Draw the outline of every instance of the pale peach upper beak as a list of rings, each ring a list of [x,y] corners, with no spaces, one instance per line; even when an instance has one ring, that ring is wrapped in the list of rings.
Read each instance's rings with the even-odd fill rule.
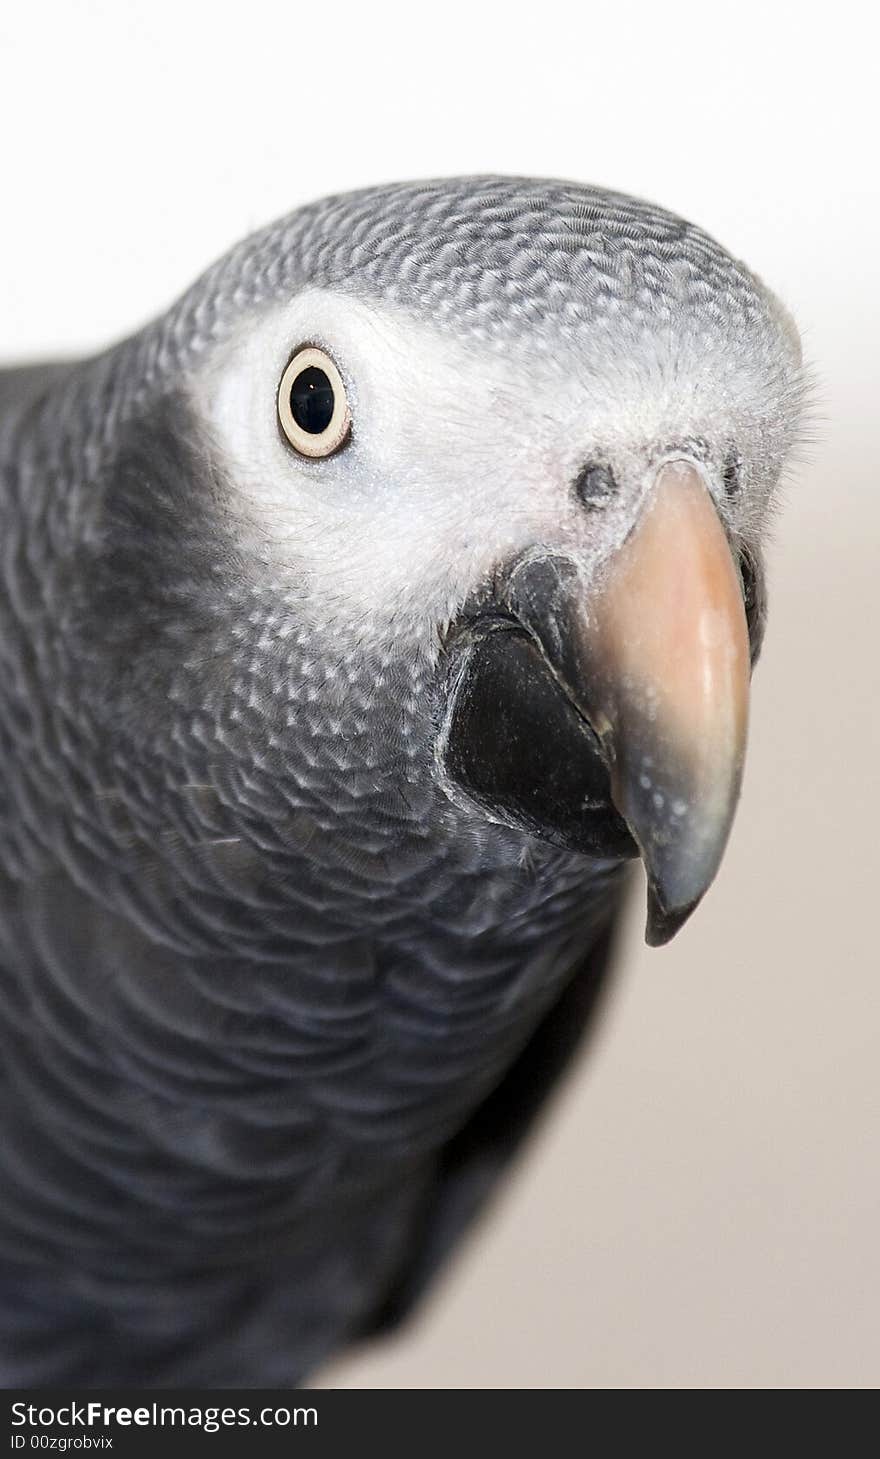
[[[642,853],[649,881],[648,942],[666,942],[696,906],[718,869],[731,827],[740,788],[746,744],[750,670],[749,640],[740,575],[714,503],[695,466],[677,461],[663,466],[633,531],[609,564],[581,619],[581,683],[589,686],[586,712],[601,741],[609,765],[614,800]]]

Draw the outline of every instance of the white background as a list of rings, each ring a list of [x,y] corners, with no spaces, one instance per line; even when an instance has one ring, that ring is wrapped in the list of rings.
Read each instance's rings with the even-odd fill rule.
[[[757,680],[750,763],[740,818],[721,878],[693,923],[662,953],[643,949],[635,907],[620,980],[601,1032],[503,1198],[420,1321],[396,1343],[342,1362],[327,1383],[430,1386],[875,1385],[880,1378],[877,1253],[880,993],[875,928],[878,797],[878,370],[878,79],[867,7],[679,4],[281,4],[75,4],[5,5],[0,20],[0,125],[3,197],[0,236],[0,351],[8,359],[91,349],[140,325],[245,231],[324,192],[395,178],[490,170],[571,177],[648,196],[698,221],[765,277],[797,316],[818,384],[817,440],[791,488],[771,556],[771,628]]]

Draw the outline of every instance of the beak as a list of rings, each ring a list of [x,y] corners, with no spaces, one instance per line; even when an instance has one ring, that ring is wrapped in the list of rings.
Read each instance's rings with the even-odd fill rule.
[[[695,908],[717,872],[727,842],[740,789],[746,743],[750,670],[749,637],[739,571],[712,499],[696,469],[683,461],[663,466],[632,533],[605,568],[600,584],[585,598],[579,576],[570,560],[551,557],[525,559],[511,572],[507,606],[537,642],[562,689],[595,733],[610,779],[610,796],[642,855],[648,879],[647,940],[652,946],[668,942]]]

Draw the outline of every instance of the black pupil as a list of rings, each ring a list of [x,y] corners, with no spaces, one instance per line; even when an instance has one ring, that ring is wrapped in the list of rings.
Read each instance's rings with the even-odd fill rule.
[[[295,378],[290,391],[290,406],[293,419],[300,428],[310,434],[320,434],[326,430],[332,418],[334,409],[334,393],[330,380],[324,371],[314,365],[303,369]]]

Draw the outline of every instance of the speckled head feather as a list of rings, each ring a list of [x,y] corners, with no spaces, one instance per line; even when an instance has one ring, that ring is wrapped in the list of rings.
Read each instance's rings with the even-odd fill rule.
[[[542,337],[545,347],[557,348],[561,334],[596,329],[609,314],[635,331],[681,320],[687,310],[729,336],[768,317],[783,325],[791,357],[799,352],[792,326],[754,276],[700,229],[663,209],[620,194],[570,183],[486,176],[399,184],[335,196],[304,208],[250,237],[211,268],[169,315],[167,332],[178,337],[178,364],[228,332],[244,311],[283,302],[304,286],[335,289],[401,306],[433,327],[506,345],[525,334]]]
[[[569,341],[588,359],[598,354],[593,340],[618,340],[613,354],[627,357],[635,341],[690,339],[700,349],[727,348],[732,362],[758,373],[769,405],[788,442],[796,435],[801,398],[800,349],[796,332],[784,309],[754,275],[701,230],[668,211],[621,194],[564,182],[486,176],[397,184],[333,196],[300,209],[248,238],[211,267],[160,320],[137,336],[136,371],[106,398],[108,427],[129,399],[167,378],[191,372],[205,353],[265,309],[284,305],[304,287],[331,290],[398,308],[453,338],[470,337],[504,350],[518,343],[555,353]]]

